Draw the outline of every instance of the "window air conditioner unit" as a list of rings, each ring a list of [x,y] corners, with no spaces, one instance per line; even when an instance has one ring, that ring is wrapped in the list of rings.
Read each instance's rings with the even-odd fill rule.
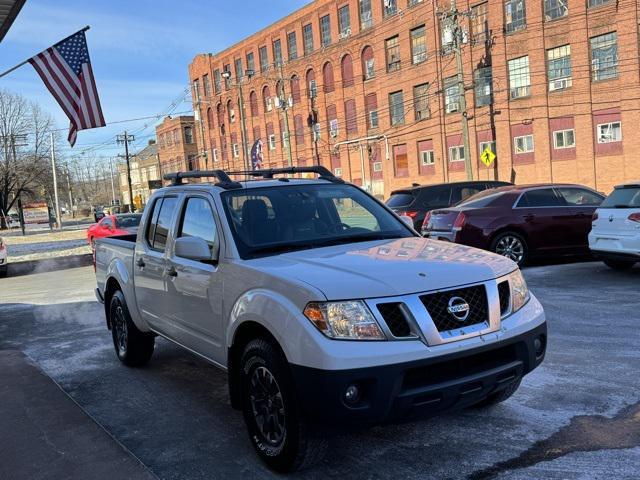
[[[340,33],[340,37],[341,39],[345,39],[349,37],[351,34],[351,29],[349,28],[348,27],[345,31],[341,32]]]
[[[309,87],[310,97],[312,98],[316,98],[317,96],[317,85],[315,80],[311,80],[309,83]]]
[[[565,78],[562,79],[554,80],[549,83],[549,90],[552,91],[568,88],[571,84],[571,79]]]
[[[268,98],[266,104],[266,110],[268,111],[272,111],[273,106],[272,99],[270,98]]]
[[[281,102],[279,97],[274,97],[273,100],[273,102],[276,108],[280,108],[281,106]]]
[[[455,112],[459,110],[459,103],[457,102],[451,102],[446,105],[446,112],[449,113]]]

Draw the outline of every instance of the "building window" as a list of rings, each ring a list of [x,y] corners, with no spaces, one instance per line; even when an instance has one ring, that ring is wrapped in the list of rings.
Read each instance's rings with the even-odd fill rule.
[[[266,46],[263,46],[259,47],[259,52],[260,72],[264,72],[268,71],[269,65],[268,57],[267,48]]]
[[[410,34],[411,42],[412,64],[419,64],[427,60],[426,35],[426,29],[424,25],[418,27],[411,30]]]
[[[488,105],[492,104],[492,70],[490,66],[476,69],[474,73],[474,80],[475,102],[477,107]]]
[[[375,172],[382,172],[383,168],[382,162],[374,162],[372,165],[374,173]]]
[[[506,0],[505,5],[505,29],[507,33],[514,32],[526,28],[526,9],[525,0]]]
[[[324,92],[327,93],[333,92],[335,87],[334,84],[334,80],[332,64],[328,61],[323,67],[323,74]]]
[[[413,88],[414,102],[414,106],[415,120],[417,121],[429,118],[430,117],[429,100],[428,89],[429,91],[429,83],[424,83]]]
[[[211,94],[211,86],[209,76],[210,75],[207,74],[203,75],[203,83],[204,93],[205,97],[209,97]]]
[[[296,60],[298,55],[297,50],[297,40],[295,32],[291,32],[287,34],[288,61]]]
[[[274,65],[277,67],[281,65],[282,65],[282,48],[280,39],[277,39],[273,41],[272,45],[273,51]]]
[[[222,93],[221,92],[221,83],[222,79],[220,70],[216,69],[215,71],[214,69],[214,90],[216,94]]]
[[[341,59],[341,65],[342,87],[349,87],[354,84],[353,71],[353,64],[351,56],[347,54]]]
[[[330,17],[328,14],[320,18],[321,41],[321,45],[324,47],[330,45],[331,43]]]
[[[606,34],[590,38],[591,48],[591,54],[592,76],[593,80],[596,81],[617,78],[618,74],[618,57],[617,34],[616,32]]]
[[[597,141],[599,144],[615,142],[619,142],[622,140],[621,131],[621,122],[617,121],[603,124],[597,124]]]
[[[533,135],[526,135],[524,136],[514,137],[514,149],[516,154],[530,153],[534,151],[534,146]]]
[[[571,87],[572,83],[571,58],[571,49],[570,45],[565,45],[559,47],[547,50],[547,66],[549,86],[549,91],[559,90]]]
[[[225,90],[229,90],[231,86],[231,66],[231,64],[224,65],[224,72],[228,74],[224,78],[224,80]]]
[[[259,114],[259,108],[258,99],[257,95],[255,91],[251,91],[249,97],[250,109],[252,117],[258,116]]]
[[[480,142],[479,145],[479,155],[483,155],[482,154],[487,148],[496,155],[496,145],[495,141],[486,141],[484,142]]]
[[[508,61],[509,81],[510,98],[515,99],[530,96],[530,79],[529,60],[528,56],[525,56],[514,59]]]
[[[465,161],[465,155],[464,146],[460,145],[456,146],[449,147],[449,162]]]
[[[370,46],[366,46],[362,52],[362,62],[363,74],[364,80],[368,80],[375,77],[375,63],[373,51]]]
[[[341,38],[346,38],[351,35],[350,20],[350,15],[349,6],[348,4],[338,9],[338,13],[339,31]]]
[[[566,129],[568,130],[555,131],[553,132],[554,146],[555,149],[571,148],[575,147],[575,133],[573,129]]]
[[[242,79],[243,75],[243,69],[242,60],[243,59],[239,58],[235,60],[235,66],[234,64],[236,80]]]
[[[275,134],[269,134],[268,139],[268,147],[270,151],[272,151],[276,149],[276,138]]]
[[[487,2],[472,7],[471,24],[471,29],[472,39],[474,44],[485,42],[488,38],[488,21]]]
[[[217,148],[213,148],[212,151],[213,156],[213,160],[214,162],[218,162],[219,160],[219,153]]]
[[[612,0],[588,0],[588,6],[589,8],[599,6],[610,2]]]
[[[378,120],[377,101],[377,97],[376,93],[370,93],[365,96],[365,109],[367,117],[367,125],[368,129],[373,129],[378,128],[379,124]]]
[[[445,79],[444,84],[445,108],[445,112],[448,113],[458,112],[460,109],[460,100],[459,85],[458,80],[456,76]]]
[[[193,144],[193,135],[192,128],[187,126],[188,127],[184,127],[184,131],[185,141],[186,144]]]
[[[408,7],[411,7],[419,4],[423,2],[423,0],[408,0]]]
[[[282,131],[281,134],[282,143],[282,147],[283,149],[288,148],[289,144],[288,136],[286,131]]]
[[[382,0],[383,6],[383,16],[386,18],[395,15],[397,12],[397,0]]]
[[[454,34],[451,25],[442,20],[440,23],[441,41],[441,53],[444,55],[451,53],[453,51],[454,41]]]
[[[404,107],[403,92],[401,91],[389,93],[389,108],[390,114],[391,126],[396,126],[404,124]]]
[[[387,72],[392,72],[400,69],[401,60],[400,59],[400,53],[399,36],[395,36],[385,41],[386,58],[387,68]]]
[[[356,103],[354,99],[349,99],[344,103],[345,109],[346,131],[348,133],[357,133],[358,130],[357,121]]]
[[[568,15],[568,0],[544,0],[544,8],[545,18],[547,21],[556,19],[564,17]]]
[[[373,25],[373,20],[371,6],[371,0],[359,0],[360,25],[362,31],[363,30],[369,28]]]
[[[233,158],[238,158],[239,156],[239,148],[238,143],[233,143],[232,146],[232,154]]]
[[[435,157],[434,152],[433,150],[420,150],[419,153],[420,164],[423,166],[434,165],[435,161]]]
[[[377,110],[370,110],[368,116],[368,124],[370,129],[374,129],[378,128],[379,125],[378,112]]]
[[[250,52],[246,54],[246,61],[247,71],[251,71],[255,72],[255,64],[254,53]]]
[[[313,29],[312,24],[307,24],[303,26],[303,43],[304,55],[309,55],[314,51],[313,36]]]
[[[334,169],[334,175],[337,177],[341,177],[342,175],[342,169],[339,167],[338,167]]]
[[[408,170],[408,158],[406,144],[399,145],[393,145],[394,172],[396,177],[407,177],[409,173]]]

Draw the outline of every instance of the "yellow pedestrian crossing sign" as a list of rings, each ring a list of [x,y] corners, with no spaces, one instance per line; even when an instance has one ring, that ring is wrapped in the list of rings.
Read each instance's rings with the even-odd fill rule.
[[[481,161],[488,167],[491,166],[494,161],[496,157],[495,153],[488,147],[486,147],[482,153],[480,157]]]

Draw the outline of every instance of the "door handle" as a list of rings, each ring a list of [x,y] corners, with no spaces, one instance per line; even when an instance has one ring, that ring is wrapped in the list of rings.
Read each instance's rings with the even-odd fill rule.
[[[535,217],[535,215],[533,214],[527,214],[523,216],[523,219],[527,222],[528,222],[532,221]]]
[[[136,262],[136,266],[140,267],[138,268],[143,268],[145,267],[145,263],[143,259],[142,258],[138,258]]]
[[[170,277],[177,277],[178,275],[178,273],[175,267],[171,266],[166,268],[164,274]]]

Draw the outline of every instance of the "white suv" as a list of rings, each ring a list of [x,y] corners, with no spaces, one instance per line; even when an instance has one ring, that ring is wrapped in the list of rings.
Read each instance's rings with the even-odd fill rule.
[[[589,246],[595,257],[603,260],[605,264],[614,269],[630,269],[635,263],[640,262],[640,182],[617,185],[593,215],[592,229],[589,235]]]

